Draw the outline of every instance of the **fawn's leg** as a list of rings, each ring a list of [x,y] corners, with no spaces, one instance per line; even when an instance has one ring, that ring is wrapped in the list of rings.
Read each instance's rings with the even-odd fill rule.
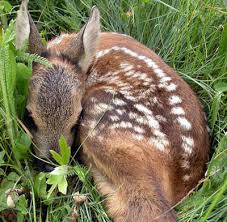
[[[134,187],[130,185],[125,184],[119,187],[110,182],[106,176],[102,176],[102,174],[97,172],[96,170],[94,178],[99,190],[102,195],[105,195],[105,200],[108,211],[111,216],[115,222],[135,222],[142,221],[140,222],[156,221],[158,222],[173,221],[175,222],[176,220],[174,213],[167,204],[152,192],[148,192],[142,187]]]
[[[122,140],[113,136],[110,136],[111,140],[107,139],[101,142],[96,139],[87,139],[87,140],[84,146],[84,154],[88,157],[86,162],[91,165],[95,181],[102,195],[106,195],[106,201],[108,210],[110,214],[115,222],[149,222],[147,221],[171,222],[176,221],[175,215],[168,202],[163,191],[163,188],[159,180],[157,175],[161,173],[163,167],[153,168],[151,162],[155,164],[156,160],[152,158],[151,154],[144,152],[144,149],[127,140],[127,145],[122,138]],[[152,169],[156,169],[160,173],[157,173]]]

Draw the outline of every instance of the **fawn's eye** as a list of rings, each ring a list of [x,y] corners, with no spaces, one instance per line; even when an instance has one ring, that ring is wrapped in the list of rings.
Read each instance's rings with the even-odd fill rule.
[[[71,133],[74,134],[76,133],[78,125],[77,127],[77,124],[75,124],[71,129]]]
[[[30,130],[38,131],[37,130],[37,125],[36,125],[34,120],[32,116],[32,114],[26,107],[24,115],[24,121],[23,121],[26,127]]]

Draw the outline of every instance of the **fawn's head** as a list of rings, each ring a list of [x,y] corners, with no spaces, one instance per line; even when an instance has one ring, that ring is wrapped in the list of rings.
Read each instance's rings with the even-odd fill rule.
[[[25,122],[33,136],[33,140],[36,146],[35,151],[36,155],[44,158],[48,158],[50,149],[58,150],[58,141],[61,135],[64,135],[69,145],[72,145],[73,139],[73,134],[72,130],[76,123],[82,109],[81,104],[81,100],[84,93],[86,74],[93,61],[95,56],[97,43],[99,39],[100,27],[99,18],[99,12],[97,8],[93,8],[89,20],[86,25],[82,28],[78,34],[67,43],[67,47],[57,51],[46,48],[43,44],[37,29],[32,19],[27,10],[27,0],[23,0],[16,21],[17,33],[16,44],[17,48],[21,48],[25,39],[28,39],[28,47],[30,53],[41,55],[47,58],[52,67],[47,67],[40,64],[34,64],[32,77],[29,84],[29,94],[26,113]]]

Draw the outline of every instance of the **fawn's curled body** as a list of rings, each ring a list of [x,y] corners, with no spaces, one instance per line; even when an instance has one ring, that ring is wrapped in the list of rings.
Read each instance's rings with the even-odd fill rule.
[[[83,144],[82,157],[86,165],[90,167],[96,184],[101,194],[105,196],[108,211],[115,222],[177,221],[172,207],[188,193],[196,185],[203,175],[208,157],[209,145],[205,119],[200,103],[191,89],[180,77],[153,52],[140,43],[128,36],[116,33],[99,33],[99,11],[94,9],[88,22],[78,34],[63,34],[48,43],[48,47],[44,50],[41,46],[42,53],[54,66],[48,69],[41,65],[34,65],[33,76],[30,82],[28,108],[37,128],[32,130],[34,140],[38,147],[36,154],[42,157],[49,157],[49,148],[54,147],[58,150],[58,139],[62,133],[70,145],[74,137],[70,130],[76,124],[80,125],[76,135]],[[23,21],[28,21],[30,25],[30,38],[34,38],[32,17],[23,16]],[[30,42],[41,44],[38,36]],[[41,54],[34,46],[30,52]],[[21,20],[23,14],[18,16],[17,23]]]
[[[196,184],[203,175],[209,146],[205,120],[199,101],[186,83],[154,53],[130,37],[115,33],[102,33],[99,46],[96,55],[96,59],[90,70],[85,84],[86,88],[82,103],[83,114],[80,123],[79,134],[83,147],[84,159],[87,165],[91,167],[93,175],[101,193],[106,196],[107,205],[112,216],[116,221],[150,221],[152,217],[159,221],[175,221],[174,214],[170,208],[185,196]],[[69,42],[74,35],[64,35],[60,42],[49,49],[57,52]]]

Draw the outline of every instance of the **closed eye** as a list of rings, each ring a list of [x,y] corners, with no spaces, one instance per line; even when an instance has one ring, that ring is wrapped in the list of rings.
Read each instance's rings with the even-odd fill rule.
[[[75,135],[78,128],[78,125],[76,123],[71,129],[71,133]]]
[[[37,131],[38,130],[37,125],[36,125],[34,120],[32,116],[30,111],[27,109],[25,109],[24,115],[23,122],[28,129],[31,130]]]

